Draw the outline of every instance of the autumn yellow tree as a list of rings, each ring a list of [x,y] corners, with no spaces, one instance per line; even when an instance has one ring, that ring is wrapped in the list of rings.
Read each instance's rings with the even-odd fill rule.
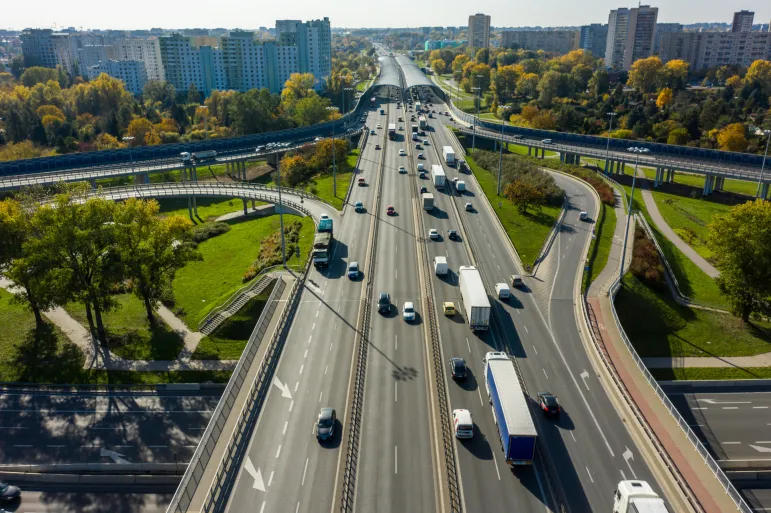
[[[521,76],[517,82],[516,90],[518,94],[528,97],[533,97],[537,92],[537,88],[539,81],[539,76],[535,73],[526,73]]]
[[[688,77],[689,65],[686,61],[679,59],[675,59],[667,62],[664,66],[662,79],[666,86],[676,91],[682,89],[686,86]]]
[[[136,146],[151,145],[160,144],[160,139],[152,123],[147,118],[140,117],[132,120],[129,124],[126,133],[126,137],[134,137],[131,140],[131,145]]]
[[[430,65],[435,73],[440,75],[446,73],[446,64],[444,60],[440,59],[436,59],[431,61],[430,60]]]
[[[745,136],[745,127],[740,123],[732,123],[719,130],[717,137],[718,148],[722,150],[739,152],[746,151],[748,144],[748,142]]]
[[[771,94],[771,62],[763,60],[756,60],[749,67],[745,76],[745,81],[750,84],[757,82],[766,94]]]
[[[642,93],[648,93],[654,90],[656,85],[660,82],[661,78],[663,64],[658,56],[654,56],[649,58],[639,59],[633,63],[628,75],[627,85],[636,89]]]
[[[673,94],[672,89],[668,88],[663,88],[660,92],[657,98],[656,103],[657,107],[664,108],[670,105],[672,101]]]
[[[741,79],[738,75],[734,75],[725,80],[725,84],[726,86],[730,86],[734,88],[735,89],[739,88],[741,85]]]

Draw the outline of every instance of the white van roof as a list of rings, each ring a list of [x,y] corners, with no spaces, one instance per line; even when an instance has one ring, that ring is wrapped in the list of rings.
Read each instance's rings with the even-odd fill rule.
[[[457,409],[452,412],[460,425],[473,425],[472,417],[470,411],[465,409]]]

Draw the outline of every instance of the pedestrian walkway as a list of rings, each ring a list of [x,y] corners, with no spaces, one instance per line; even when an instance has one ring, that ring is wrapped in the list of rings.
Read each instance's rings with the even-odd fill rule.
[[[652,221],[665,237],[669,240],[695,264],[710,277],[715,278],[720,275],[719,271],[678,236],[666,222],[660,212],[650,189],[649,180],[647,180],[643,171],[637,170],[637,179],[643,178],[642,182],[641,193],[648,213]]]
[[[771,352],[761,354],[752,356],[728,357],[650,357],[642,358],[645,365],[649,368],[681,368],[685,367],[696,368],[748,368],[771,367]]]
[[[618,272],[620,265],[620,256],[622,252],[626,225],[627,220],[622,198],[619,191],[613,186],[614,200],[615,200],[614,209],[616,217],[616,224],[607,263],[605,267],[590,285],[587,295],[597,297],[603,288],[609,288],[612,283],[618,276]],[[631,237],[627,246],[627,253],[625,259],[625,269],[627,269],[631,263],[633,248],[633,237]],[[634,234],[634,220],[630,224],[630,235]]]
[[[647,432],[651,432],[671,460],[692,494],[706,513],[716,513],[736,510],[733,501],[723,492],[723,488],[660,399],[635,362],[631,353],[624,342],[615,321],[610,290],[619,271],[624,229],[627,220],[622,207],[617,200],[616,209],[617,216],[613,242],[608,263],[588,291],[585,302],[591,335],[603,357],[608,364],[605,368],[619,385],[619,394],[628,398],[629,407],[635,409]],[[679,488],[671,486],[670,480],[664,480],[659,483],[668,490],[667,496],[671,501],[679,499],[683,506],[672,505],[678,512],[686,503]],[[645,450],[652,460],[661,458],[652,445],[641,438],[650,436],[638,430],[629,430],[641,443],[640,450]],[[628,244],[625,268],[631,263],[632,244]]]

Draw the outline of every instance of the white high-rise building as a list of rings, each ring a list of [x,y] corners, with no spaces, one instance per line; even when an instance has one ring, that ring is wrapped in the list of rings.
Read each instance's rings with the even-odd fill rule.
[[[122,61],[114,60],[107,60],[85,69],[85,75],[91,80],[97,77],[102,73],[106,73],[110,76],[123,81],[125,85],[125,89],[135,95],[141,94],[147,81],[147,77],[144,63],[140,61],[136,61],[126,60]]]
[[[276,20],[275,32],[275,37],[276,41],[280,41],[282,33],[295,33],[297,25],[303,22],[300,20]]]
[[[85,45],[78,49],[77,59],[79,64],[79,68],[84,75],[86,69],[97,65],[101,62],[105,62],[111,59],[117,59],[117,53],[115,47],[108,45]]]
[[[641,5],[636,8],[621,8],[611,11],[609,16],[605,58],[605,65],[613,69],[628,70],[635,61],[642,58],[646,58],[652,55],[654,46],[658,8],[645,5]]]
[[[175,33],[169,36],[159,38],[159,42],[166,81],[172,84],[177,91],[187,91],[192,83],[200,91],[206,90],[203,78],[200,51],[191,44],[190,38]]]
[[[150,39],[134,38],[118,39],[115,43],[117,55],[116,60],[134,60],[144,62],[148,80],[165,80],[165,75],[162,60],[159,40],[155,38]]]
[[[473,55],[478,50],[482,48],[488,48],[490,40],[490,28],[491,16],[478,13],[477,14],[469,16],[468,23],[468,49]]]
[[[324,19],[310,21],[296,25],[296,52],[297,66],[300,73],[312,73],[316,79],[315,84],[315,89],[321,89],[323,82],[331,73],[331,29],[329,18],[325,17]],[[289,60],[291,52],[283,54]],[[279,39],[279,48],[283,45]]]

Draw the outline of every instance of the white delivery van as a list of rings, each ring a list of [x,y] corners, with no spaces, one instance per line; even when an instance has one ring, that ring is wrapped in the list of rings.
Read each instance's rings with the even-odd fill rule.
[[[495,287],[496,293],[499,299],[508,299],[511,295],[509,286],[505,283],[497,283]]]
[[[453,411],[453,427],[455,435],[458,439],[473,438],[473,422],[471,414],[467,409],[457,409]]]
[[[447,275],[448,271],[447,257],[441,256],[436,256],[434,259],[434,267],[436,275]]]

